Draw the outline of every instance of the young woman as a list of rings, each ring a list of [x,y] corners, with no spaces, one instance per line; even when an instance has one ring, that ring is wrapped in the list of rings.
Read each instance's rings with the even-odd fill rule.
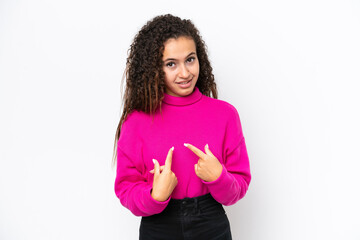
[[[116,147],[117,170],[115,182],[115,192],[122,205],[129,209],[135,216],[142,216],[139,232],[140,239],[197,239],[231,239],[230,225],[223,207],[234,204],[246,194],[251,178],[248,156],[239,116],[235,107],[224,101],[217,99],[217,91],[211,66],[207,55],[206,46],[197,29],[190,20],[184,20],[168,14],[155,17],[144,26],[135,37],[127,59],[126,80],[123,112],[116,133],[114,151]]]

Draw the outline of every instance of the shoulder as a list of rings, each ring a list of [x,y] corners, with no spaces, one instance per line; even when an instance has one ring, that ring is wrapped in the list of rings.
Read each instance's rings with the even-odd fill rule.
[[[144,122],[148,117],[146,113],[137,110],[133,110],[129,113],[128,113],[125,119],[122,124],[120,134],[120,139],[127,139],[133,137],[138,136],[138,133],[140,133]]]
[[[236,107],[230,103],[224,100],[218,99],[216,99],[203,95],[203,97],[207,104],[215,111],[219,112],[225,117],[233,118],[239,115],[238,111]]]
[[[133,110],[129,113],[128,113],[123,123],[123,126],[126,127],[137,127],[140,125],[149,118],[149,115],[141,111],[137,110]]]
[[[142,112],[135,109],[133,110],[129,113],[127,115],[124,121],[125,124],[125,122],[129,124],[130,123],[134,123],[132,122],[139,121],[140,119],[142,114],[141,114]]]

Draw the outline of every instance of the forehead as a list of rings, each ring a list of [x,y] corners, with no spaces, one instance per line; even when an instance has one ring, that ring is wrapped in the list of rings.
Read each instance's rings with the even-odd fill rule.
[[[193,39],[188,37],[180,37],[176,39],[174,38],[168,39],[164,44],[164,50],[163,57],[164,59],[169,57],[180,58],[186,57],[189,53],[194,52],[196,52],[196,47],[195,43]]]

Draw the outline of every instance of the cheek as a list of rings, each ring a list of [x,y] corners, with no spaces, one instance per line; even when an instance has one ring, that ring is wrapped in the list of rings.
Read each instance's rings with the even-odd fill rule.
[[[199,64],[194,64],[191,68],[192,73],[198,75],[200,70],[200,68]]]
[[[175,74],[174,75],[174,71],[164,70],[165,76],[165,81],[168,82],[172,82],[174,78]]]
[[[164,70],[165,76],[165,83],[170,83],[171,81],[171,74],[169,72],[165,71]]]

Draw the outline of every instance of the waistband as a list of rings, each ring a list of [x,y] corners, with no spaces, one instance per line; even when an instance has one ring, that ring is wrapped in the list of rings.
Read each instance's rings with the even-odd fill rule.
[[[216,201],[209,192],[208,194],[207,194],[200,196],[191,198],[187,197],[182,199],[170,199],[168,206],[172,206],[177,207],[181,205],[184,206],[190,206],[194,204],[199,204],[203,203],[208,202],[208,203]]]
[[[222,205],[214,199],[210,193],[204,195],[196,197],[191,198],[175,199],[170,199],[170,200],[166,208],[162,212],[158,214],[152,215],[154,217],[159,216],[165,217],[184,216],[197,215],[202,214],[211,215],[215,215],[224,213],[225,211]]]

